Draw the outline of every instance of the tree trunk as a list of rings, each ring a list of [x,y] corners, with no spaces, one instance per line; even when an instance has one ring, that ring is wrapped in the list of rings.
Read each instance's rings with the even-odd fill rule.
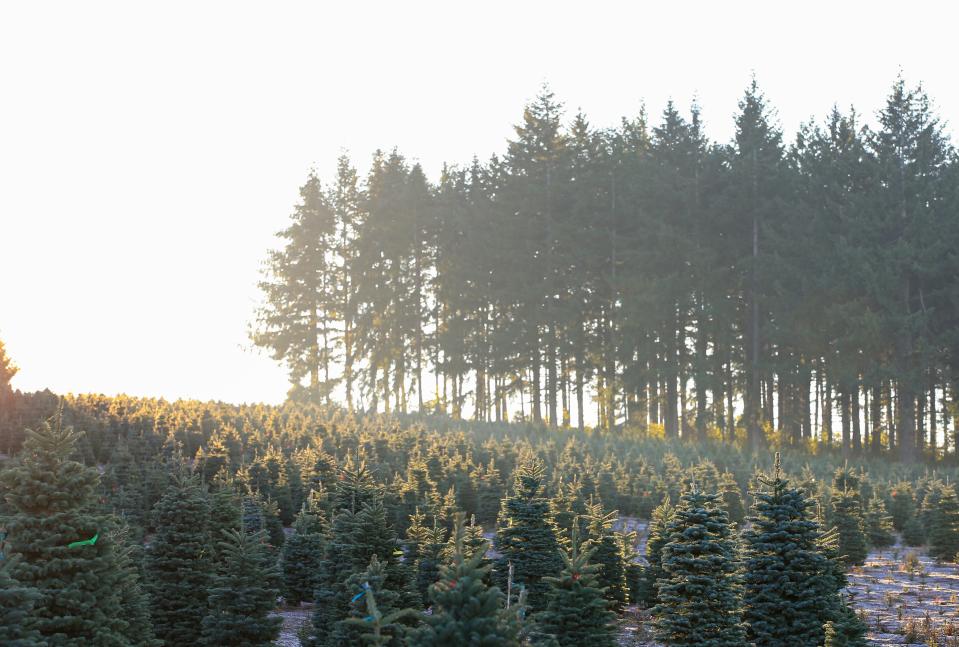
[[[823,421],[822,426],[822,435],[823,443],[828,446],[832,444],[833,437],[832,422],[833,409],[832,396],[832,386],[827,376],[824,381],[823,401],[822,410]]]
[[[555,324],[551,321],[547,328],[547,395],[549,414],[549,424],[552,426],[558,426],[557,393],[557,373],[556,366],[557,362]]]
[[[532,349],[531,400],[531,405],[533,420],[536,423],[542,423],[542,416],[540,396],[540,364],[539,349],[534,346]]]
[[[853,447],[858,454],[862,449],[862,444],[861,423],[860,419],[861,413],[859,387],[858,380],[851,394],[852,399]]]
[[[881,451],[882,413],[882,394],[881,383],[877,382],[872,388],[872,393],[870,401],[871,409],[871,421],[872,429],[871,446],[873,453],[877,454]]]
[[[850,399],[848,387],[842,385],[839,392],[841,420],[841,453],[844,458],[848,458],[850,451]]]
[[[578,355],[576,362],[576,390],[577,412],[577,425],[579,430],[582,431],[585,429],[585,405],[584,388],[585,390],[584,359]]]

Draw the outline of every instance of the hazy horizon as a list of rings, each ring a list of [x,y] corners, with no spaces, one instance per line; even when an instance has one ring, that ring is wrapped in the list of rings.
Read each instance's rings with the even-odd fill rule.
[[[802,121],[821,120],[833,105],[855,106],[869,124],[900,70],[910,85],[922,82],[943,121],[951,123],[959,112],[947,8],[918,2],[907,15],[892,14],[876,3],[804,3],[801,15],[753,2],[700,8],[688,15],[661,6],[624,13],[615,3],[592,3],[589,14],[553,3],[487,4],[476,14],[441,3],[330,8],[316,5],[176,4],[148,9],[121,3],[8,5],[0,10],[0,78],[9,98],[0,107],[0,167],[5,183],[0,195],[0,271],[5,283],[0,305],[0,338],[21,370],[12,383],[17,389],[269,402],[281,402],[288,388],[286,370],[252,347],[245,335],[260,297],[256,285],[262,260],[285,224],[310,167],[328,180],[343,149],[363,174],[375,149],[397,148],[435,180],[443,163],[462,163],[502,152],[527,103],[547,81],[570,117],[581,108],[594,126],[611,126],[645,106],[653,124],[670,97],[685,111],[695,96],[712,139],[725,143],[731,136],[737,103],[754,72],[790,143]]]

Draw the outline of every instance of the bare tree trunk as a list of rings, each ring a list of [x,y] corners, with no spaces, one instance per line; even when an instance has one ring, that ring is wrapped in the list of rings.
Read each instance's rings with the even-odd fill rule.
[[[850,395],[852,400],[853,443],[853,447],[858,454],[862,449],[862,444],[861,423],[860,419],[861,413],[859,387],[858,378],[856,384]]]
[[[533,420],[536,423],[542,423],[542,416],[540,396],[540,360],[538,348],[533,347],[532,352],[531,397],[531,405]]]

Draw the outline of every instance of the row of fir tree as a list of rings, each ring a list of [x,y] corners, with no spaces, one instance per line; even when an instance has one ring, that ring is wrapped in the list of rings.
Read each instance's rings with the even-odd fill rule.
[[[790,478],[768,452],[753,452],[747,443],[693,442],[612,431],[585,433],[530,424],[469,423],[434,416],[419,420],[295,404],[276,407],[88,396],[13,393],[14,416],[30,428],[0,467],[3,545],[0,643],[20,645],[264,645],[276,640],[282,622],[277,610],[312,602],[312,617],[300,639],[314,647],[354,644],[405,645],[614,645],[631,604],[650,611],[649,629],[663,645],[863,645],[864,624],[843,598],[845,568],[863,562],[870,547],[883,551],[901,534],[906,544],[926,544],[934,558],[951,562],[959,549],[959,512],[955,466],[905,464],[867,455],[853,467],[837,451],[813,453],[786,445],[781,450]],[[649,519],[648,531],[636,536],[634,518]]]

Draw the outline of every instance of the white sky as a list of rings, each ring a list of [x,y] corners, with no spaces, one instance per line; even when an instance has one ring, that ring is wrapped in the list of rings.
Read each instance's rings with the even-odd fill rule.
[[[249,348],[246,331],[257,299],[258,269],[275,232],[283,227],[310,165],[329,178],[340,149],[348,149],[364,174],[373,149],[397,146],[435,177],[443,161],[459,162],[501,151],[524,105],[546,80],[570,111],[583,108],[594,125],[612,125],[645,102],[655,120],[669,96],[685,107],[697,95],[712,137],[728,140],[737,101],[754,70],[790,138],[800,121],[823,116],[834,102],[873,116],[900,68],[910,82],[922,80],[947,122],[959,115],[955,10],[946,2],[688,2],[683,4],[630,2],[317,2],[171,2],[3,2],[0,9],[0,336],[20,368],[16,388],[278,402],[287,390],[285,371]]]

